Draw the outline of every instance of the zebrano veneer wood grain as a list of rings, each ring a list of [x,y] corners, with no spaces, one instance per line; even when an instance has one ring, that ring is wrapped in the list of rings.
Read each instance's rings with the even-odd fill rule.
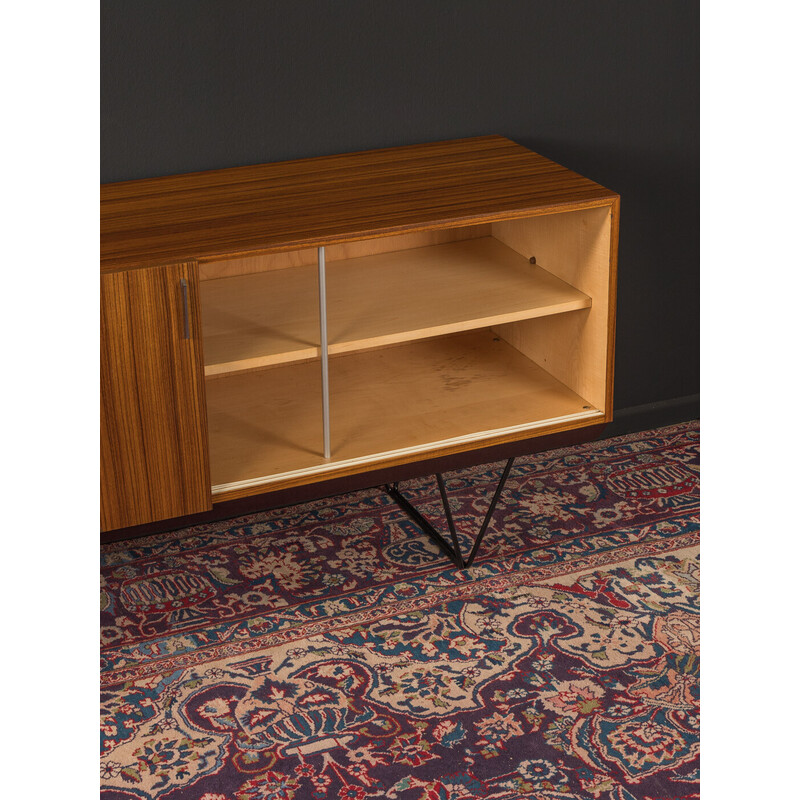
[[[539,438],[563,431],[592,430],[611,419],[619,195],[501,136],[476,138],[110,184],[101,189],[102,370],[103,374],[102,527],[106,530],[199,512],[228,500],[314,483],[460,453],[467,459],[481,448],[528,439],[532,453]],[[320,359],[330,358],[331,456],[322,454]],[[320,342],[317,248],[326,248],[328,341]],[[161,293],[143,304],[136,299],[137,281],[150,285],[155,279]],[[130,345],[133,328],[157,344]]]
[[[206,414],[198,307],[196,302],[188,306],[189,318],[183,320],[182,295],[174,290],[195,277],[196,265],[186,263],[104,275],[101,282],[101,528],[106,530],[180,516],[211,507]],[[187,324],[191,336],[183,336]]]

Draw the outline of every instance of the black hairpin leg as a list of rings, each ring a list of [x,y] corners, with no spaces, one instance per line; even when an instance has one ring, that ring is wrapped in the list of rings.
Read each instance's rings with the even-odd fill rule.
[[[465,560],[460,549],[443,478],[440,472],[436,474],[437,481],[448,524],[452,545],[442,535],[400,492],[396,482],[385,486],[387,492],[415,524],[431,537],[458,568],[467,568],[472,564],[493,515],[498,500],[509,474],[514,461],[513,456],[507,462],[486,514],[482,525],[467,559]]]

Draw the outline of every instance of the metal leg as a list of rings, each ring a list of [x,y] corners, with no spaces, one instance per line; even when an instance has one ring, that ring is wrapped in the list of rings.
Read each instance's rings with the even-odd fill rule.
[[[397,483],[387,484],[385,490],[414,523],[434,540],[448,557],[459,569],[468,568],[473,562],[490,522],[514,461],[513,457],[508,459],[478,534],[467,559],[465,561],[460,548],[443,477],[440,473],[436,474],[437,481],[447,521],[452,543],[448,542],[420,511],[413,506],[400,492]]]

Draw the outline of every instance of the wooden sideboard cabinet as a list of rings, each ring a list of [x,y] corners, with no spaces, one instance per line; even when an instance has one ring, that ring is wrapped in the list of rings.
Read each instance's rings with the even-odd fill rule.
[[[619,195],[505,138],[485,137],[103,185],[101,194],[101,530],[106,531],[203,512],[228,501],[357,474],[371,474],[456,454],[475,459],[495,446],[522,442],[530,453],[550,434],[583,429],[592,433],[611,419]]]

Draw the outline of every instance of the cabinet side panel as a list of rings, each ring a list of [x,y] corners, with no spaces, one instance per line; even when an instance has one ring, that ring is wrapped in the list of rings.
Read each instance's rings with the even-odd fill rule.
[[[101,529],[108,530],[208,510],[211,506],[196,264],[182,264],[110,274],[101,277]],[[185,338],[185,328],[182,280],[186,280],[189,338]]]
[[[591,297],[592,308],[557,316],[523,321],[495,327],[495,332],[598,409],[610,414],[609,368],[612,364],[610,349],[612,326],[612,244],[611,206],[503,222],[493,223],[493,236],[526,257],[535,257],[537,264]]]

